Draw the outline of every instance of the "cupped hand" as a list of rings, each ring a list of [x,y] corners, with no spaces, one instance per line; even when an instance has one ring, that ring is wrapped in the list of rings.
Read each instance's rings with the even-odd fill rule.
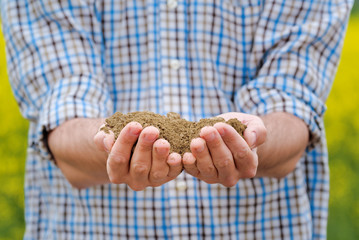
[[[144,190],[148,186],[156,187],[174,179],[182,172],[182,165],[181,156],[177,153],[170,153],[170,145],[165,139],[158,139],[159,135],[159,130],[152,126],[147,127],[143,129],[139,123],[135,122],[131,122],[124,127],[115,142],[113,133],[107,134],[100,130],[93,139],[100,150],[108,152],[107,167],[107,171],[110,182],[117,184],[125,183],[132,189],[136,191]],[[132,152],[133,147],[136,142],[135,150]]]
[[[236,118],[247,126],[244,132],[244,138],[242,138],[234,128],[225,123],[217,123],[212,127],[208,126],[201,129],[200,138],[193,139],[190,146],[191,153],[185,153],[183,157],[183,164],[186,172],[208,183],[219,183],[227,187],[235,186],[239,179],[255,177],[258,165],[257,147],[265,142],[267,132],[263,122],[259,117],[247,114],[231,112],[219,116],[227,120]]]

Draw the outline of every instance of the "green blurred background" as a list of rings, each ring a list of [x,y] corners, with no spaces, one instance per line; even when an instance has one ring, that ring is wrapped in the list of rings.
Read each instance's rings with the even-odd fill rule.
[[[333,240],[355,240],[359,239],[359,138],[359,59],[359,0],[356,0],[356,4],[353,9],[345,42],[342,56],[335,82],[327,103],[328,109],[325,116],[325,121],[329,151],[329,158],[331,173],[331,188],[328,230],[328,239]],[[23,186],[28,124],[21,116],[11,91],[7,78],[4,45],[4,39],[0,36],[0,240],[8,240],[21,239],[24,231],[24,216],[23,212],[24,202]]]

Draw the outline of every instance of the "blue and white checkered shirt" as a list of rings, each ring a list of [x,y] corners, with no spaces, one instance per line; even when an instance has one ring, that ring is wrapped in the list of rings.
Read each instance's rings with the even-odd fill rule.
[[[25,188],[26,220],[25,239],[275,239],[326,239],[329,184],[327,154],[323,122],[325,103],[336,71],[352,0],[158,0],[68,0],[64,1],[44,0],[1,0],[1,12],[7,47],[8,71],[14,94],[23,114],[30,122]],[[231,111],[262,115],[274,112],[288,112],[304,120],[310,129],[311,137],[310,144],[293,172],[283,179],[259,178],[240,180],[236,186],[228,188],[215,184],[209,185],[183,172],[178,178],[160,187],[135,192],[125,185],[110,184],[81,190],[72,188],[53,161],[46,147],[46,133],[69,119],[81,117],[88,118],[106,117],[117,111],[127,112],[147,110],[163,114],[172,111],[180,113],[186,119],[193,121]]]

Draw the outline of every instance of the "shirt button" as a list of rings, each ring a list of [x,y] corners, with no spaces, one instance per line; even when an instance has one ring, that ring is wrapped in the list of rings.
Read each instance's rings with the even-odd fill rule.
[[[181,66],[181,64],[179,60],[175,59],[174,59],[170,61],[170,67],[175,70],[178,70]]]
[[[185,181],[178,181],[176,184],[176,186],[177,190],[182,191],[186,190],[187,189],[187,185]]]
[[[167,0],[167,5],[169,9],[175,9],[178,5],[178,4],[177,0]]]

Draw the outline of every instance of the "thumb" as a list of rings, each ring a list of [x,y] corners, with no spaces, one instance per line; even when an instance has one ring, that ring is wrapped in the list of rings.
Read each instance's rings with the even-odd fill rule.
[[[99,130],[95,135],[94,138],[94,142],[97,148],[101,151],[105,151],[109,153],[111,150],[114,143],[114,134],[111,130],[109,134],[108,134],[103,131]],[[102,127],[101,125],[100,130]]]
[[[248,144],[251,149],[256,148],[258,146],[257,141],[257,133],[254,131],[248,131],[248,130],[244,132],[244,138]]]
[[[244,132],[244,138],[248,144],[251,149],[253,149],[261,145],[266,141],[267,135],[267,131],[265,127],[261,127],[261,128],[254,130],[256,129],[250,128],[248,127]]]

